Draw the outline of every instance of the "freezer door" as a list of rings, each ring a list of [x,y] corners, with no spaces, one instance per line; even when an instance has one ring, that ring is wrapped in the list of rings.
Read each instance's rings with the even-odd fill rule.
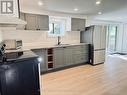
[[[95,50],[94,52],[94,56],[93,60],[94,58],[93,65],[101,64],[99,63],[104,63],[105,61],[105,50]]]

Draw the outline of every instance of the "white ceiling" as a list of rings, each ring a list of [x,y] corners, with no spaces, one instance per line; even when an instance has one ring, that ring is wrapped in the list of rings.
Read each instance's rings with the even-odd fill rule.
[[[44,4],[42,7],[38,6],[38,1],[40,0],[20,0],[20,4],[21,8],[26,7],[26,6],[32,8],[38,8],[38,7],[42,9],[42,10],[46,10],[51,11],[67,13],[78,14],[88,15],[94,18],[95,19],[108,20],[115,21],[113,20],[118,21],[122,21],[127,22],[127,0],[102,0],[102,3],[100,5],[96,5],[95,2],[98,0],[42,0]],[[98,13],[100,10],[103,14],[102,15],[98,15]],[[75,13],[74,8],[78,8],[79,10],[76,12]]]

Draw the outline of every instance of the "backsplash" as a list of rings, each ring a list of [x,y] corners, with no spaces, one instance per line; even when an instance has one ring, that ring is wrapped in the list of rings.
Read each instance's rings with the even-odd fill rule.
[[[57,44],[57,37],[52,37],[48,36],[48,32],[46,31],[40,31],[24,30],[17,30],[14,28],[9,29],[11,28],[9,28],[4,29],[2,30],[2,34],[3,40],[8,39],[21,39],[23,42],[23,46],[27,46],[42,45],[53,45]],[[65,32],[65,35],[61,38],[61,42],[64,44],[75,44],[80,43],[80,32],[78,31],[74,31],[70,32]]]
[[[2,31],[0,29],[0,42],[2,42]]]

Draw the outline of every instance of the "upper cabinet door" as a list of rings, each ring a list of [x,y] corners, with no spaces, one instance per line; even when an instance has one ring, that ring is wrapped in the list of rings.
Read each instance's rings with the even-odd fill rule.
[[[47,15],[38,15],[38,20],[37,18],[38,22],[37,20],[38,24],[38,29],[41,30],[49,30],[49,16]]]
[[[26,28],[28,30],[37,30],[38,27],[37,22],[37,15],[31,14],[26,14],[26,17],[25,15],[27,23]]]
[[[85,19],[79,19],[79,27],[80,31],[81,31],[85,30]]]
[[[85,29],[85,19],[75,18],[71,18],[71,27],[72,31],[81,31]]]
[[[79,21],[78,18],[72,18],[71,21],[71,30],[74,31],[78,31],[79,29],[79,23],[78,25]]]

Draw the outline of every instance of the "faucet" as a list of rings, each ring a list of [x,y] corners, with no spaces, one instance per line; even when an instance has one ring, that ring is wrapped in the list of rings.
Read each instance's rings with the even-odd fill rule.
[[[60,42],[61,38],[62,37],[58,36],[58,43],[56,44],[60,45],[61,44],[61,40]]]

